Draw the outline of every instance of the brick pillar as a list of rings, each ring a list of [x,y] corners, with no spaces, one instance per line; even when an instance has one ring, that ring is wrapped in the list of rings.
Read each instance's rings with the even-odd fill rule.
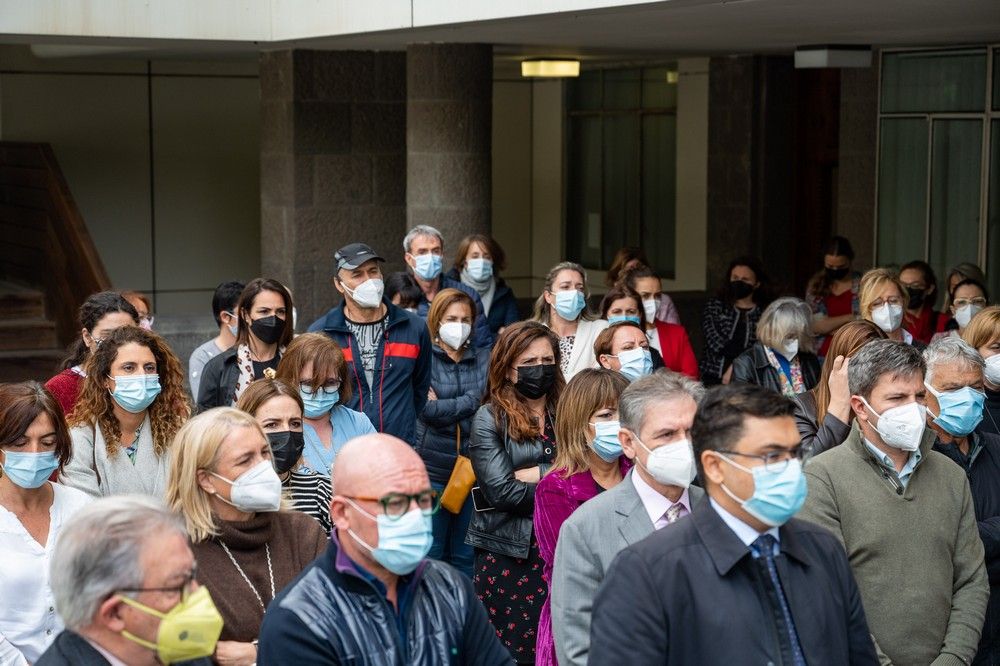
[[[408,46],[406,57],[407,81],[407,228],[420,224],[429,224],[439,228],[445,237],[447,260],[462,236],[472,233],[489,233],[491,229],[491,129],[493,70],[491,45],[477,44],[417,44]]]
[[[300,331],[340,299],[331,284],[333,252],[344,243],[365,241],[389,260],[388,270],[402,269],[400,246],[406,223],[406,74],[406,56],[400,52],[322,51],[299,50],[262,53],[260,64],[261,106],[261,212],[262,274],[282,280],[294,293]]]

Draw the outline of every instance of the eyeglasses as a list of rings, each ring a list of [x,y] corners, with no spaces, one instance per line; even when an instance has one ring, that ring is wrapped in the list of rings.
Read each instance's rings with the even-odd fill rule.
[[[379,498],[356,496],[350,496],[351,499],[378,502],[382,506],[384,514],[391,520],[398,520],[408,512],[411,503],[415,502],[423,515],[428,516],[435,514],[440,509],[440,498],[437,491],[429,489],[415,494],[391,493]]]
[[[341,383],[338,379],[333,381],[330,381],[320,386],[318,390],[321,390],[327,393],[332,393],[339,390]],[[310,394],[312,393],[311,385],[312,383],[312,379],[304,379],[300,381],[301,387],[300,391]]]
[[[902,305],[902,300],[897,297],[888,297],[890,298],[876,300],[872,302],[872,307],[873,309],[881,307],[887,303],[891,305]]]
[[[971,298],[973,299],[964,298],[953,300],[953,304],[956,308],[960,308],[969,305],[984,307],[986,306],[987,302],[986,298],[982,297]]]
[[[176,586],[141,588],[121,588],[118,592],[130,592],[134,593],[145,592],[159,592],[176,594],[180,599],[184,599],[196,579],[197,573],[197,564],[195,564],[185,578],[183,582]]]
[[[803,447],[799,446],[792,450],[774,451],[761,455],[747,454],[729,450],[719,451],[720,453],[758,459],[763,461],[764,467],[768,472],[777,473],[783,472],[787,467],[789,462],[794,459],[800,461],[804,458],[805,451]]]

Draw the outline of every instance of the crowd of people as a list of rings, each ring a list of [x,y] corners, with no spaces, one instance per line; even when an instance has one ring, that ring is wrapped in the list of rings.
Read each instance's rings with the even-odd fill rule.
[[[333,254],[332,286],[341,302],[300,333],[295,330],[293,294],[279,280],[221,283],[210,304],[219,332],[183,362],[155,330],[150,299],[133,291],[94,293],[79,309],[80,333],[59,373],[42,383],[0,385],[0,665],[83,664],[560,664],[1000,664],[1000,514],[1000,306],[989,306],[983,271],[963,263],[950,272],[942,311],[934,271],[923,261],[859,273],[848,240],[832,238],[803,298],[780,295],[757,257],[737,257],[702,312],[700,356],[661,280],[640,249],[623,247],[612,263],[600,303],[591,300],[587,269],[568,261],[552,267],[528,317],[501,276],[505,253],[492,237],[463,238],[446,272],[443,234],[420,224],[402,239],[406,271],[386,275],[383,256],[364,242],[349,243]]]

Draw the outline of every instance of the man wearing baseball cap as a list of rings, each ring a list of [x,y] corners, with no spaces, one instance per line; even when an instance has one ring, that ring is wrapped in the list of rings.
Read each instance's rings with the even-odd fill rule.
[[[413,445],[416,441],[415,428],[417,416],[426,404],[431,374],[431,344],[427,327],[423,320],[394,305],[383,297],[382,257],[365,243],[350,243],[335,252],[333,285],[343,296],[343,301],[309,327],[309,332],[324,332],[342,348],[354,389],[348,407],[365,413],[378,431],[396,436]]]

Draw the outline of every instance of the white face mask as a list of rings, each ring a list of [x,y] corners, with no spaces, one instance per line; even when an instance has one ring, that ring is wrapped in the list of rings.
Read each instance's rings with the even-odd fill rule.
[[[863,403],[871,413],[879,418],[875,428],[884,443],[892,447],[905,451],[914,451],[919,448],[926,424],[926,407],[916,402],[913,402],[886,410],[880,416],[865,399],[861,398]]]
[[[642,304],[645,312],[647,324],[651,324],[654,322],[659,305],[657,299],[650,299],[648,300],[643,300]]]
[[[249,513],[276,511],[280,509],[282,488],[280,479],[275,471],[271,460],[263,460],[232,481],[218,474],[211,472],[213,476],[231,485],[231,499],[227,501],[220,495],[215,495],[221,500],[233,506],[238,510]]]
[[[685,438],[650,450],[636,435],[632,434],[632,439],[636,442],[649,454],[646,462],[643,466],[653,479],[661,484],[687,488],[696,476],[697,470],[692,446],[689,440]]]
[[[797,339],[786,340],[782,347],[775,350],[790,362],[798,354],[799,348],[799,340]]]
[[[901,305],[894,305],[886,303],[881,306],[872,310],[872,322],[874,323],[886,333],[890,333],[896,330],[901,326],[903,315],[903,309]]]
[[[986,381],[987,381],[994,385],[1000,385],[1000,354],[996,354],[985,359],[985,368],[984,373]]]
[[[966,328],[971,321],[984,307],[978,305],[968,304],[956,309],[955,314],[955,319],[961,329]]]
[[[471,325],[459,322],[448,322],[441,325],[438,333],[440,340],[455,350],[459,349],[465,344],[471,333]]]
[[[384,284],[382,279],[373,278],[365,281],[352,290],[344,284],[344,288],[347,293],[358,306],[362,308],[373,308],[378,307],[381,303],[384,290]]]

